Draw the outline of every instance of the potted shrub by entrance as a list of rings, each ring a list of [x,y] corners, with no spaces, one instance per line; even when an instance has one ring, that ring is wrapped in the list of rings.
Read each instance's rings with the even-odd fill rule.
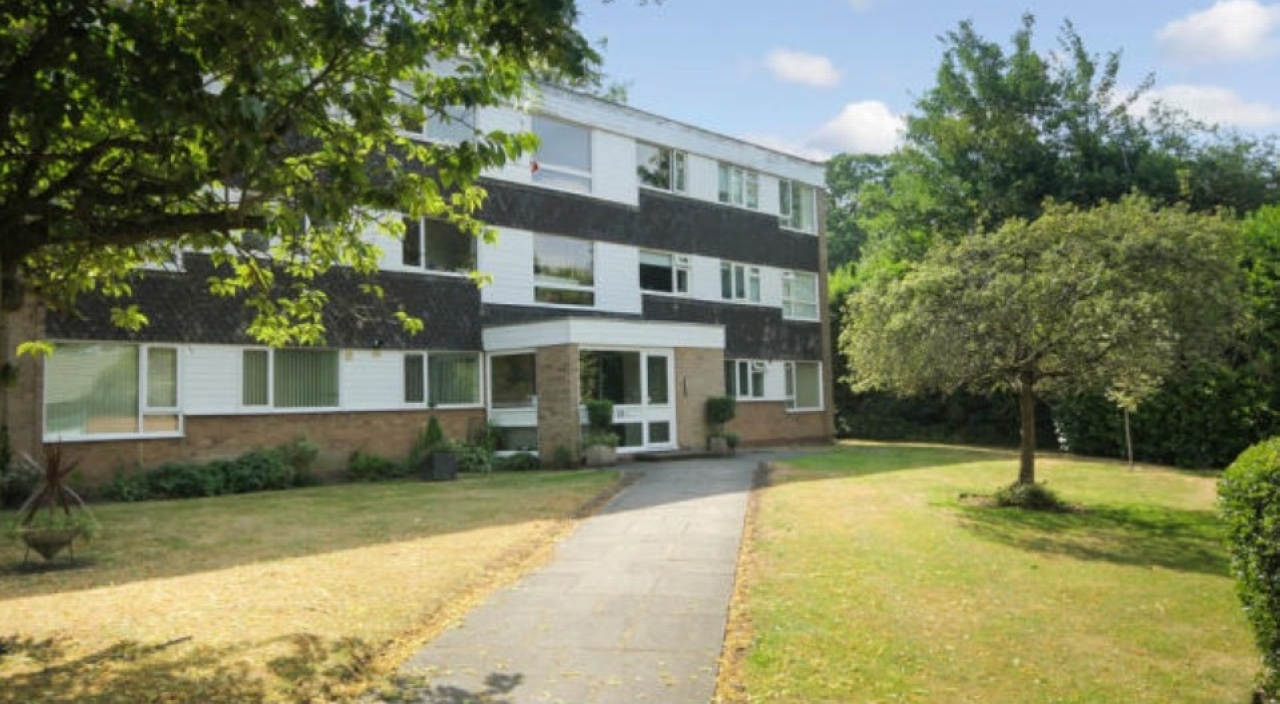
[[[50,445],[45,448],[45,461],[42,467],[24,453],[22,461],[39,471],[39,481],[34,491],[19,509],[12,532],[27,548],[24,564],[32,550],[46,560],[51,560],[65,549],[72,548],[76,540],[88,540],[95,534],[98,527],[83,499],[67,485],[67,479],[76,465],[63,466],[60,445]]]
[[[738,437],[734,434],[726,432],[725,425],[736,417],[736,398],[727,395],[708,398],[706,402],[706,419],[709,425],[708,448],[712,453],[719,455],[730,455],[738,443]]]
[[[410,462],[414,469],[425,481],[451,481],[457,479],[457,455],[452,443],[445,437],[441,426],[436,416],[431,416],[425,429],[419,434],[411,453]]]
[[[583,440],[584,450],[587,465],[593,467],[611,466],[617,463],[616,449],[619,439],[618,435],[611,430],[613,422],[613,403],[607,400],[599,399],[585,402],[589,429]]]

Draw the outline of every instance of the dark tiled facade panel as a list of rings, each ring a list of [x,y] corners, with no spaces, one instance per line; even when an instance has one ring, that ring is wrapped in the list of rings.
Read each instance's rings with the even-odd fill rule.
[[[484,183],[489,194],[481,218],[491,224],[621,244],[700,255],[770,266],[816,272],[819,268],[817,236],[780,229],[777,216],[695,200],[691,198],[641,189],[638,208],[578,195],[492,181]]]
[[[324,276],[320,284],[330,297],[324,313],[327,347],[355,348],[480,350],[481,340],[479,289],[465,278],[382,271],[374,280],[383,287],[382,299],[361,291],[359,286],[372,280],[342,267]],[[74,314],[49,314],[45,333],[52,339],[76,339],[221,344],[256,344],[246,333],[252,314],[241,299],[214,296],[208,292],[207,278],[215,272],[207,256],[187,254],[184,258],[185,273],[149,272],[134,284],[134,296],[114,302],[98,296],[85,296]],[[114,306],[136,302],[150,322],[137,333],[129,333],[111,325],[109,310]],[[425,320],[425,331],[409,336],[393,316],[400,309]]]
[[[726,338],[725,357],[776,360],[810,360],[823,359],[821,323],[784,320],[780,309],[769,307],[717,303],[662,296],[645,295],[643,301],[644,319],[724,325]]]

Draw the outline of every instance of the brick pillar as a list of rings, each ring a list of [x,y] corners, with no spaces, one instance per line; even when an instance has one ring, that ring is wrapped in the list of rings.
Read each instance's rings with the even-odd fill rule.
[[[705,404],[708,397],[724,395],[724,350],[699,348],[676,348],[675,353],[677,439],[680,447],[687,449],[706,449],[708,430],[705,414]]]
[[[565,448],[575,460],[579,456],[581,440],[581,424],[579,414],[580,390],[579,361],[579,351],[576,343],[538,348],[536,352],[536,373],[538,396],[538,448],[541,459],[545,462],[553,460],[559,448]]]

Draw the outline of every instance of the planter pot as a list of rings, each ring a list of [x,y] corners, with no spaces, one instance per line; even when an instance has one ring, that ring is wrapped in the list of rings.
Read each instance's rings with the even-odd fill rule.
[[[713,436],[708,438],[708,448],[710,452],[717,455],[726,456],[732,454],[732,450],[726,437],[722,436]]]
[[[48,529],[35,529],[22,531],[21,538],[27,548],[39,554],[46,560],[51,560],[64,549],[70,546],[83,532],[82,528],[52,528]]]
[[[433,481],[453,481],[457,479],[457,455],[452,452],[435,452],[431,454],[430,463],[430,473],[429,478]]]
[[[587,466],[596,467],[613,466],[617,461],[617,452],[616,447],[609,445],[588,445],[585,449],[586,462]]]

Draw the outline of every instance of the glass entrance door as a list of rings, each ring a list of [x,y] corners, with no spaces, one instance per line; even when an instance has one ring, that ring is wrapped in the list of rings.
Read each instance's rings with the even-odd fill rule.
[[[581,400],[606,399],[614,403],[614,432],[620,436],[619,450],[636,451],[670,449],[675,447],[675,411],[673,401],[672,351],[668,350],[582,350],[580,356]]]

